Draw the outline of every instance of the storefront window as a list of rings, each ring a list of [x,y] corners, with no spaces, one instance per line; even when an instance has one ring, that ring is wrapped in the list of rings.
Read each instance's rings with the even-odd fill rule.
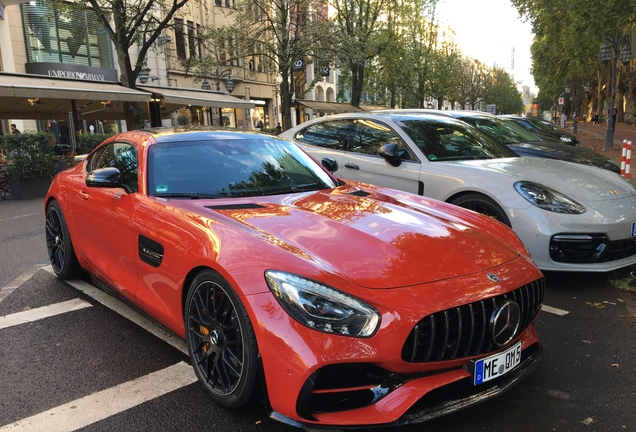
[[[232,108],[222,108],[221,110],[222,126],[237,128],[235,110]]]
[[[111,49],[110,40],[94,14],[88,10],[72,9],[58,10],[53,2],[39,1],[21,4],[22,15],[28,59],[29,63],[40,63],[47,62],[106,68],[114,69],[114,61]]]

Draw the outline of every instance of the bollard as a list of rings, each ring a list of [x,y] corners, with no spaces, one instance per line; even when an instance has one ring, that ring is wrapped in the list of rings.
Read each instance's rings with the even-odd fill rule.
[[[625,177],[627,179],[629,179],[630,175],[630,170],[631,154],[631,150],[632,142],[628,140],[627,145],[626,158]]]
[[[621,161],[620,170],[620,175],[624,177],[626,165],[626,160],[627,140],[625,139],[623,140],[622,149]]]

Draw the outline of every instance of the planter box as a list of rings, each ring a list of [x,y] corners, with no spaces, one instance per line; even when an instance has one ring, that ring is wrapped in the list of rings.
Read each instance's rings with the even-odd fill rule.
[[[42,176],[40,177],[34,177],[13,179],[9,179],[9,184],[11,196],[14,199],[28,199],[41,197],[45,196],[52,181],[52,176]]]

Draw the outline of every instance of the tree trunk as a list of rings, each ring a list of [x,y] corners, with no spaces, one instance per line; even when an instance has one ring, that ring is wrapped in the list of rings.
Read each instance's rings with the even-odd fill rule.
[[[364,64],[352,63],[350,66],[352,74],[352,89],[351,104],[355,107],[359,107],[360,105],[362,91],[363,87],[364,77]]]
[[[289,81],[290,75],[288,68],[281,68],[281,76],[282,80],[280,84],[280,88],[282,101],[282,108],[281,106],[283,123],[282,125],[284,131],[292,127],[291,114],[291,106],[292,94],[290,91],[290,85]]]

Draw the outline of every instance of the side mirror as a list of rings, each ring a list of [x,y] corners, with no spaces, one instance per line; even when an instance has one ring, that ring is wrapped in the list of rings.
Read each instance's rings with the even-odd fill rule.
[[[397,154],[397,145],[393,143],[383,145],[378,151],[377,150],[378,155],[385,159],[389,164],[397,168],[402,162],[400,158]]]
[[[121,175],[120,171],[116,168],[112,167],[108,167],[95,170],[87,175],[85,182],[88,187],[118,188],[123,187],[121,181]]]
[[[339,166],[338,167],[338,163],[335,159],[326,157],[324,158],[323,158],[321,162],[324,168],[325,167],[329,172],[333,173],[338,170]]]

